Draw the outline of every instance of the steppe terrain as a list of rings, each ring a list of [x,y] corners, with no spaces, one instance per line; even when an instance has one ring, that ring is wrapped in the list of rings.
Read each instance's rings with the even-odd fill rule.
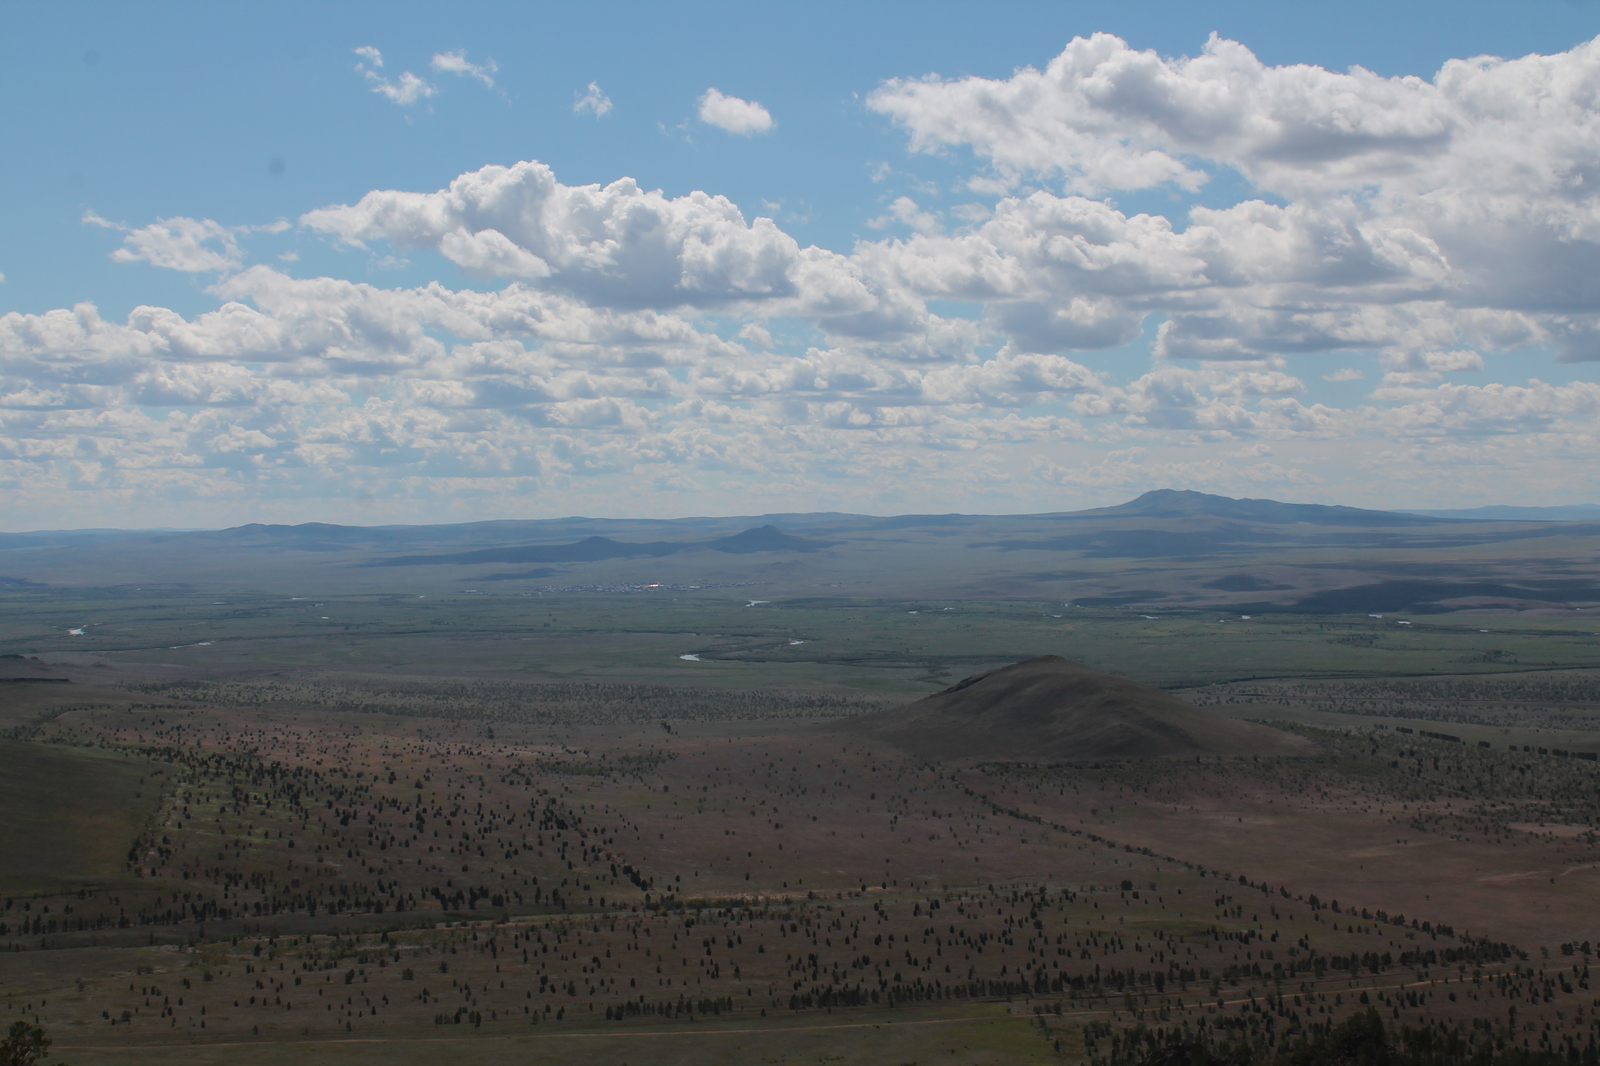
[[[1117,510],[1019,518],[794,516],[656,523],[588,521],[400,529],[261,527],[202,534],[7,535],[0,543],[0,843],[0,987],[9,1016],[43,1026],[70,1063],[418,1062],[1131,1063],[1179,1036],[1275,1046],[1373,1009],[1390,1028],[1593,1061],[1600,1006],[1588,969],[1599,943],[1600,645],[1596,529],[1579,523],[1465,521],[1157,493]]]

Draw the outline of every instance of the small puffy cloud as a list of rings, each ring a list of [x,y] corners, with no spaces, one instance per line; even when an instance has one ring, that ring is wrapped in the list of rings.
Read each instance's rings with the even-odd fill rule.
[[[499,68],[491,57],[481,64],[474,64],[466,59],[464,50],[434,54],[431,60],[431,68],[436,71],[470,77],[480,81],[486,88],[493,88],[495,84],[492,76]]]
[[[699,101],[698,116],[701,121],[735,135],[748,136],[760,133],[769,133],[776,125],[769,111],[759,103],[724,94],[715,88],[708,88]]]
[[[84,214],[83,222],[124,232],[124,246],[113,251],[110,258],[119,262],[147,262],[154,266],[187,272],[223,272],[237,269],[243,257],[233,231],[211,220],[180,217],[164,219],[137,229],[110,222],[91,211]]]
[[[1344,367],[1330,373],[1322,375],[1322,379],[1329,382],[1344,382],[1362,380],[1365,376],[1360,369],[1353,367]]]
[[[397,81],[393,83],[381,80],[373,89],[400,106],[409,106],[424,98],[433,96],[436,90],[429,83],[407,71],[402,73]]]
[[[371,91],[381,95],[400,106],[410,106],[435,94],[436,88],[409,71],[402,72],[398,79],[392,80],[376,72],[384,66],[380,51],[372,46],[360,46],[352,51],[363,59],[354,67],[372,87]]]
[[[590,114],[597,118],[601,117],[613,110],[613,104],[611,100],[601,89],[596,82],[592,81],[588,84],[586,92],[575,100],[573,110],[575,114]]]

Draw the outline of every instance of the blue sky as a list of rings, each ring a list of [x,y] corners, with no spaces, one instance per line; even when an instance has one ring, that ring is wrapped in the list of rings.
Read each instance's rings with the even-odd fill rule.
[[[1600,221],[1581,176],[1599,172],[1600,122],[1581,91],[1596,75],[1600,4],[1533,0],[1522,4],[456,4],[10,5],[0,55],[6,151],[0,166],[0,490],[10,498],[6,528],[339,519],[356,498],[372,521],[829,509],[1030,511],[1097,505],[1163,486],[1385,506],[1588,501],[1600,311],[1588,282]],[[483,202],[409,201],[469,175],[495,196],[545,187],[570,213],[529,237]],[[583,217],[644,211],[681,237],[666,285],[657,247],[604,261]],[[1445,63],[1484,55],[1551,59],[1435,77]],[[1492,172],[1505,147],[1540,178]],[[1058,63],[1074,38],[1119,37]],[[562,190],[611,187],[604,203]]]

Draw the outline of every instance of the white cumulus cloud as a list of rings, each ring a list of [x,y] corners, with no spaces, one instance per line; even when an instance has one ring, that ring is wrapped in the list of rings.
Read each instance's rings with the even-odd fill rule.
[[[135,229],[108,221],[91,211],[84,214],[83,222],[124,232],[124,246],[111,252],[111,259],[120,262],[147,262],[155,266],[187,272],[223,272],[239,268],[242,253],[233,231],[212,220],[178,217],[166,219]]]
[[[623,306],[715,305],[743,299],[766,299],[794,294],[801,248],[766,217],[749,222],[729,199],[698,192],[672,199],[623,178],[608,185],[566,186],[557,181],[549,166],[526,161],[510,167],[492,166],[460,176],[448,188],[432,193],[374,191],[352,205],[334,206],[307,213],[301,223],[350,243],[384,239],[400,247],[433,247],[473,275],[532,278],[596,304]]]
[[[1600,39],[1556,55],[1448,61],[1432,79],[1380,76],[1358,68],[1342,73],[1307,65],[1267,66],[1239,43],[1214,37],[1193,58],[1166,58],[1099,33],[1075,40],[1042,70],[1025,67],[1008,79],[893,80],[872,94],[867,104],[904,126],[916,151],[971,150],[1001,187],[1041,180],[1059,183],[1067,197],[1039,194],[996,211],[1036,217],[1008,240],[989,240],[1002,260],[1032,242],[1054,263],[1105,274],[1107,257],[1126,247],[1116,273],[1147,279],[1122,299],[1149,307],[1160,275],[1188,267],[1192,299],[1158,298],[1173,315],[1162,331],[1161,352],[1181,358],[1256,358],[1277,352],[1358,346],[1421,352],[1463,346],[1550,342],[1574,362],[1600,358],[1600,187],[1591,177],[1600,167]],[[1285,204],[1250,198],[1227,208],[1193,208],[1183,233],[1157,232],[1165,222],[1109,218],[1063,243],[1061,226],[1083,226],[1098,209],[1086,197],[1163,185],[1195,190],[1226,168]]]
[[[735,135],[747,136],[770,132],[775,126],[775,122],[768,110],[759,103],[724,94],[715,88],[708,88],[698,101],[698,116],[701,121]]]
[[[1263,64],[1242,45],[1213,38],[1196,58],[1163,58],[1103,35],[1074,41],[1049,66],[1000,79],[889,81],[869,101],[907,131],[912,149],[976,158],[969,191],[891,185],[907,175],[885,169],[879,234],[840,251],[810,245],[713,190],[670,196],[628,179],[569,186],[536,160],[472,170],[434,191],[386,188],[302,214],[299,229],[369,253],[350,258],[358,271],[410,254],[413,270],[439,256],[494,286],[376,284],[247,265],[241,243],[262,228],[180,216],[134,226],[85,215],[119,235],[113,259],[220,276],[207,290],[217,306],[193,315],[146,304],[114,322],[89,305],[0,317],[0,489],[19,511],[61,500],[303,500],[392,499],[397,520],[428,501],[536,498],[553,513],[610,500],[618,510],[686,509],[676,493],[697,492],[696,511],[811,508],[820,493],[848,508],[1041,508],[1042,494],[1178,481],[1221,491],[1329,496],[1382,505],[1385,484],[1415,505],[1444,491],[1483,495],[1506,483],[1548,495],[1588,491],[1600,385],[1538,380],[1534,359],[1600,360],[1600,49],[1593,42],[1553,56],[1451,61],[1429,80]],[[1224,170],[1242,175],[1254,190],[1166,216],[1117,204],[1122,190],[1198,188]],[[765,108],[708,91],[700,117],[736,134],[773,128]],[[424,99],[366,46],[358,70],[397,104]],[[1355,404],[1321,382],[1359,381],[1369,359],[1384,381]],[[490,83],[492,66],[442,52],[433,69]],[[610,103],[594,83],[574,112],[601,117]]]

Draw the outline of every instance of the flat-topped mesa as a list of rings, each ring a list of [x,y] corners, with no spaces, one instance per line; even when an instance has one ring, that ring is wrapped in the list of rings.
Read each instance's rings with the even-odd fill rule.
[[[1313,749],[1305,739],[1267,726],[1233,720],[1194,705],[1150,685],[1106,674],[1055,655],[1046,655],[968,678],[948,689],[902,707],[860,715],[839,723],[838,728],[872,736],[928,759],[944,761],[992,760],[1071,761],[1111,758],[1201,755],[1302,754]]]

